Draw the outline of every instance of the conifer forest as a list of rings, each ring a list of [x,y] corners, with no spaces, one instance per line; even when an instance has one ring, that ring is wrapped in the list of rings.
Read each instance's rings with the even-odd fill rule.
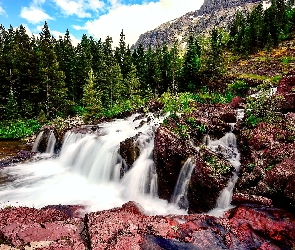
[[[121,32],[119,45],[114,46],[111,36],[98,40],[84,34],[77,46],[73,46],[68,29],[63,37],[55,38],[51,35],[50,30],[46,22],[38,36],[29,36],[24,26],[6,28],[2,24],[0,28],[0,129],[19,123],[26,124],[38,128],[43,124],[58,117],[81,116],[87,122],[104,117],[112,117],[125,111],[142,107],[147,102],[158,97],[165,102],[165,98],[173,98],[179,93],[190,93],[196,99],[203,102],[230,102],[234,94],[228,87],[217,83],[225,76],[228,63],[235,58],[244,58],[260,50],[268,50],[277,46],[280,41],[288,39],[293,33],[295,29],[295,10],[292,6],[292,2],[274,1],[271,7],[265,10],[261,3],[250,13],[242,13],[238,12],[235,19],[227,30],[214,28],[208,35],[191,34],[185,46],[176,41],[173,46],[159,45],[156,50],[140,46],[132,50],[125,41],[124,31]],[[202,98],[207,92],[211,98]],[[17,134],[10,137],[19,137]]]

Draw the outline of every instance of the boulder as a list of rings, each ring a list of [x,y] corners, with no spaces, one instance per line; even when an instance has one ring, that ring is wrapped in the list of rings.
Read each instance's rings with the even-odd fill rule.
[[[34,246],[34,249],[85,249],[86,246],[80,235],[84,228],[83,219],[71,217],[66,213],[53,208],[46,208],[40,209],[20,207],[18,208],[7,208],[0,210],[0,241],[7,245],[15,247],[19,249],[24,249],[25,247]],[[65,207],[63,211],[67,211]]]
[[[191,153],[191,150],[188,146],[186,140],[179,137],[165,127],[161,126],[157,130],[155,134],[154,159],[158,175],[158,184],[159,188],[158,191],[159,197],[163,199],[170,200],[180,172],[182,166],[185,162]]]
[[[279,107],[282,112],[295,111],[295,92],[294,94],[295,88],[295,70],[292,70],[282,78],[279,82],[276,94],[277,96],[281,96],[282,98],[279,99]]]
[[[233,98],[230,104],[231,107],[235,109],[242,108],[246,107],[245,106],[245,99],[241,97],[237,96]]]

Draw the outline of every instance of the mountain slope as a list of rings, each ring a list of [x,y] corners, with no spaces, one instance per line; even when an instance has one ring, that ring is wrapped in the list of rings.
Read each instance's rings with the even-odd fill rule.
[[[173,44],[177,40],[182,43],[186,41],[190,33],[197,34],[202,34],[207,33],[214,27],[223,27],[227,28],[234,18],[238,9],[243,12],[252,10],[258,3],[263,2],[260,0],[205,0],[204,3],[199,10],[190,12],[178,18],[163,24],[156,28],[141,35],[136,43],[131,47],[132,49],[137,48],[141,43],[146,50],[150,44],[153,49],[166,42],[168,46]]]

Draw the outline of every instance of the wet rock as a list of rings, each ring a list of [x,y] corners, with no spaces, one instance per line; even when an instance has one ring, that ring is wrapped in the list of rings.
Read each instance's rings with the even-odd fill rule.
[[[294,214],[281,210],[273,208],[256,207],[244,206],[240,206],[227,212],[224,216],[224,218],[228,219],[232,232],[237,238],[239,242],[243,243],[244,247],[246,247],[241,249],[256,249],[260,247],[263,249],[268,245],[273,247],[272,249],[293,249],[295,242],[295,221]]]
[[[34,209],[30,208],[8,208],[0,210],[0,249],[11,249],[15,247],[19,249],[117,249],[166,249],[292,249],[295,244],[295,215],[280,209],[249,206],[239,206],[226,212],[223,217],[218,218],[204,214],[153,216],[144,215],[139,205],[133,202],[128,202],[121,207],[103,211],[86,214],[84,220],[80,218],[71,218],[67,214],[53,208]]]
[[[213,166],[211,166],[207,163],[200,157],[196,157],[196,165],[193,171],[190,182],[188,191],[189,209],[189,213],[197,213],[206,212],[212,209],[216,206],[216,202],[222,189],[226,186],[230,177],[228,174],[226,177],[217,172],[215,172]],[[220,162],[216,157],[216,164]],[[207,152],[208,155],[214,153]],[[227,173],[231,173],[230,171]]]
[[[9,165],[21,162],[23,162],[32,158],[36,153],[30,151],[24,150],[19,150],[21,151],[17,152],[15,156],[7,157],[5,159],[1,159],[0,162],[0,167],[2,167],[9,166]]]
[[[232,204],[236,204],[234,205],[241,204],[255,204],[262,205],[270,207],[272,206],[272,200],[262,196],[245,194],[239,193],[237,193],[233,195],[232,200]]]
[[[178,137],[172,132],[166,128],[161,126],[158,129],[155,134],[154,159],[157,168],[158,178],[159,176],[158,183],[159,188],[158,191],[159,197],[168,200],[170,200],[182,166],[187,159],[191,153],[186,141]]]
[[[138,135],[136,135],[136,136],[128,138],[120,143],[120,147],[119,152],[122,157],[128,165],[130,168],[132,165],[139,156],[140,152],[140,150],[136,144],[136,141],[138,137]]]
[[[85,244],[82,240],[80,234],[83,229],[83,220],[80,218],[70,218],[67,214],[52,208],[47,208],[39,209],[19,207],[20,208],[7,208],[0,210],[0,226],[1,238],[4,239],[5,243],[18,248],[23,248],[26,246],[37,245],[35,249],[58,249],[57,246],[61,249],[85,249]]]

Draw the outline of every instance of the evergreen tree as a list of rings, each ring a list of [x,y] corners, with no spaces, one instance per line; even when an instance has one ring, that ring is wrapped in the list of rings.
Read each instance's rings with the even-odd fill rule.
[[[201,62],[200,58],[201,54],[201,48],[197,39],[190,35],[187,46],[186,52],[184,56],[184,61],[182,71],[182,83],[180,87],[181,92],[182,91],[193,91],[200,87],[199,70],[200,70]]]
[[[77,83],[76,80],[76,58],[75,49],[71,41],[69,30],[67,29],[65,34],[63,38],[61,36],[59,39],[56,43],[55,46],[55,51],[57,58],[59,66],[59,69],[64,72],[65,76],[65,85],[68,91],[67,95],[68,95],[69,100],[73,102],[79,101],[75,92]]]
[[[179,87],[178,87],[181,76],[181,72],[182,62],[180,55],[178,42],[176,41],[175,41],[173,46],[170,50],[171,68],[170,72],[171,84],[171,89],[173,93],[177,92]]]
[[[85,83],[88,78],[88,74],[91,70],[92,69],[91,65],[92,61],[92,57],[90,45],[90,42],[87,36],[84,34],[82,37],[81,41],[77,46],[75,53],[76,53],[76,73],[75,77],[76,79],[75,83],[77,83],[73,86],[73,90],[75,102],[79,103],[82,98],[83,88]]]
[[[87,83],[84,85],[83,90],[83,96],[82,101],[85,107],[86,113],[84,117],[85,121],[89,121],[96,118],[101,114],[102,108],[101,98],[102,94],[100,90],[99,89],[95,87],[95,78],[92,69],[91,69],[88,75]]]
[[[148,95],[147,88],[146,83],[147,85],[147,75],[146,56],[143,47],[140,43],[138,47],[138,48],[133,51],[132,56],[132,61],[135,67],[136,67],[136,71],[137,77],[139,80],[140,85],[139,86],[141,96],[145,96]]]
[[[51,36],[47,23],[45,22],[44,26],[40,34],[40,38],[38,46],[39,51],[40,69],[43,77],[41,83],[41,88],[39,93],[42,98],[42,106],[45,106],[45,109],[47,117],[53,117],[57,115],[65,109],[67,104],[67,95],[66,97],[67,90],[64,81],[65,77],[63,72],[59,70],[59,67],[56,55],[54,50],[54,46],[55,40]]]
[[[207,53],[206,64],[206,73],[207,77],[212,78],[218,78],[222,75],[224,68],[223,48],[222,39],[222,33],[216,29],[215,28],[211,31],[210,40],[210,44],[209,49]]]

